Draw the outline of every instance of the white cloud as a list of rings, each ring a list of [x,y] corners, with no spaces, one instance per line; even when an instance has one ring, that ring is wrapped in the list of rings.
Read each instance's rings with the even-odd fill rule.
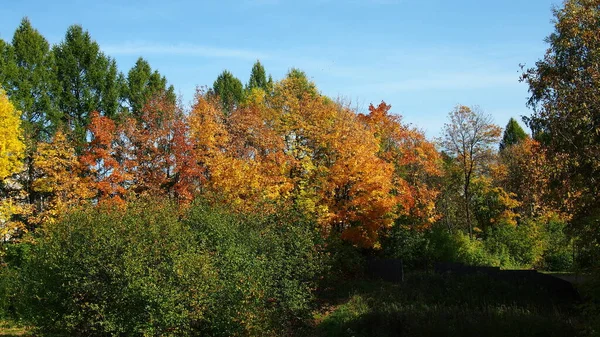
[[[476,89],[504,86],[510,86],[518,84],[518,76],[514,73],[497,73],[475,72],[459,72],[455,73],[442,73],[433,75],[425,74],[421,77],[417,78],[411,78],[400,80],[368,84],[369,89],[389,94],[393,93],[410,91],[433,90]]]
[[[110,45],[104,44],[102,50],[110,55],[169,55],[192,56],[197,56],[209,58],[227,58],[253,60],[260,59],[270,59],[269,55],[261,52],[243,49],[216,47],[194,44],[179,43],[175,44],[151,43],[146,42],[136,43],[129,43],[115,44]]]

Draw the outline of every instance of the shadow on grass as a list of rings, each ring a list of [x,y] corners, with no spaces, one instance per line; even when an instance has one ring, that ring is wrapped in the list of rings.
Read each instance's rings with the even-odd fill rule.
[[[325,315],[320,320],[317,328],[319,336],[513,336],[578,336],[579,326],[577,312],[571,299],[560,298],[533,284],[507,282],[490,279],[484,275],[446,276],[423,273],[409,275],[404,283],[398,284],[364,280],[350,282],[325,292],[322,297],[339,304],[346,297],[346,303],[337,305],[335,310]]]

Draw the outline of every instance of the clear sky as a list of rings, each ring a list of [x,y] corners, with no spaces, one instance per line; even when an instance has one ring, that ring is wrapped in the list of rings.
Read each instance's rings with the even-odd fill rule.
[[[477,105],[493,116],[497,124],[505,126],[510,117],[519,118],[530,113],[526,107],[527,85],[519,83],[520,63],[532,66],[545,52],[544,38],[553,31],[551,7],[562,3],[558,0],[346,0],[274,0],[136,1],[114,0],[93,1],[71,0],[40,1],[25,0],[4,2],[0,14],[0,38],[10,41],[22,17],[27,16],[35,27],[52,43],[60,42],[70,24],[81,24],[99,44],[106,54],[116,59],[120,69],[126,73],[141,55],[166,77],[187,104],[191,101],[196,86],[211,85],[221,71],[228,68],[246,84],[253,63],[259,58],[274,79],[281,79],[292,66],[304,70],[325,95],[343,97],[364,111],[371,102],[376,104],[383,100],[392,105],[392,111],[426,132],[429,137],[438,137],[448,114],[456,104]]]

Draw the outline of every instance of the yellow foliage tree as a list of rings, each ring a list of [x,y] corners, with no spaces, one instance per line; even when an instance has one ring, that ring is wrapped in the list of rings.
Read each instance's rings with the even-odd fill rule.
[[[22,166],[22,161],[25,151],[25,146],[22,140],[22,135],[20,114],[9,100],[4,91],[0,90],[0,180],[3,180],[13,174],[18,172]]]
[[[25,152],[25,146],[22,140],[22,131],[21,126],[20,113],[9,100],[4,91],[0,90],[0,228],[0,234],[3,239],[9,239],[14,233],[24,229],[23,223],[14,220],[15,215],[26,213],[26,209],[21,201],[24,197],[19,191],[18,183],[8,178],[12,175],[19,172],[22,168],[22,162]],[[17,191],[16,196],[13,192]]]
[[[32,223],[39,225],[53,222],[70,207],[78,204],[95,196],[88,179],[82,177],[83,169],[73,147],[62,132],[57,132],[50,143],[40,143],[34,156],[34,165],[39,176],[33,182],[33,190],[41,196],[36,213],[31,219]]]

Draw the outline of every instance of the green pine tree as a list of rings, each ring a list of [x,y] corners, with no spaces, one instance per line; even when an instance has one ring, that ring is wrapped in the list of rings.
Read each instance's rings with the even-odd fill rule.
[[[510,119],[504,131],[503,137],[500,143],[500,151],[510,146],[518,143],[527,138],[528,136],[518,123],[514,118],[510,118]]]
[[[224,70],[217,78],[213,85],[212,92],[218,96],[221,102],[224,112],[228,114],[243,101],[244,95],[244,91],[242,83],[239,79],[234,76],[231,72]]]
[[[129,72],[127,78],[127,83],[124,94],[125,94],[125,100],[129,107],[130,111],[134,116],[138,116],[149,98],[153,95],[162,92],[166,92],[168,98],[174,103],[176,99],[173,85],[167,87],[167,81],[165,77],[160,74],[157,70],[153,71],[148,62],[140,57],[134,66]]]
[[[254,88],[258,88],[263,89],[266,93],[268,89],[268,83],[265,70],[262,64],[257,60],[253,66],[251,72],[249,81],[246,87],[246,90],[249,91]]]
[[[58,83],[57,96],[59,109],[62,113],[61,122],[73,132],[73,137],[80,146],[85,140],[86,130],[91,112],[95,111],[114,119],[120,111],[120,101],[124,78],[117,70],[116,62],[102,53],[97,43],[91,39],[90,34],[77,24],[68,28],[64,41],[53,48],[56,62],[56,72]]]

